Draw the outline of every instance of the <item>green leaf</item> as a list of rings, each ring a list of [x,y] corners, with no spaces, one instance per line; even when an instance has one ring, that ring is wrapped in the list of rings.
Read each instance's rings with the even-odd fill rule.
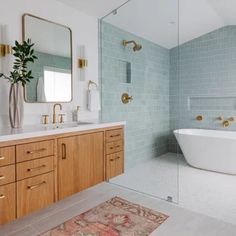
[[[13,64],[13,71],[10,71],[10,76],[6,76],[2,73],[0,73],[0,78],[6,79],[12,83],[22,83],[22,86],[25,86],[26,83],[30,82],[30,80],[34,78],[32,75],[32,71],[28,71],[27,67],[28,63],[34,63],[35,60],[38,59],[34,54],[35,52],[33,48],[34,44],[33,43],[32,44],[30,39],[28,39],[20,44],[18,41],[15,41],[15,44],[13,48],[12,48],[14,52],[13,55],[15,58],[15,60]]]

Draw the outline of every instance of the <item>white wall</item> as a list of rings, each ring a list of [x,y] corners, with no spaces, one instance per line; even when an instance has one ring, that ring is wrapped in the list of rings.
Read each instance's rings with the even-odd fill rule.
[[[99,116],[97,112],[92,113],[86,110],[86,90],[88,81],[83,82],[79,81],[79,70],[77,66],[77,59],[79,55],[78,49],[80,45],[86,45],[87,56],[89,60],[89,66],[87,70],[87,80],[90,79],[98,83],[98,22],[96,18],[86,15],[55,0],[42,0],[38,1],[32,0],[2,0],[1,3],[0,25],[6,25],[8,31],[7,36],[9,43],[14,44],[14,40],[22,40],[22,15],[25,13],[30,13],[37,16],[68,26],[72,29],[73,37],[73,69],[74,97],[72,103],[64,103],[63,106],[64,113],[67,113],[67,119],[71,119],[72,110],[76,108],[77,104],[81,106],[81,119],[98,119]],[[33,104],[25,103],[25,112],[24,125],[30,125],[39,124],[41,119],[41,114],[51,114],[53,104]],[[9,85],[6,81],[0,80],[0,126],[4,126],[9,125],[8,118],[8,95]],[[45,35],[45,40],[47,39],[47,35]],[[6,60],[6,58],[0,60]]]

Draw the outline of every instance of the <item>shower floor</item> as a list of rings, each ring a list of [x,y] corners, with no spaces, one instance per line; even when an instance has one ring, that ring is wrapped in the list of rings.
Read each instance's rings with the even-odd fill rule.
[[[146,161],[143,162],[130,169],[126,170],[126,173],[111,180],[111,183],[115,184],[164,199],[167,199],[168,196],[172,197],[173,201],[177,203],[182,207],[231,223],[236,224],[236,190],[235,186],[236,180],[236,176],[229,175],[196,169],[189,166],[182,156],[177,157],[177,155],[172,153],[168,153],[157,158]]]

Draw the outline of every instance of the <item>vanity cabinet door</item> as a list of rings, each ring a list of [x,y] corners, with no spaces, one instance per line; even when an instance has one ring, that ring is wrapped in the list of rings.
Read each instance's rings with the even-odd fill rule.
[[[82,135],[78,137],[79,141],[78,157],[79,157],[78,161],[76,165],[77,166],[79,171],[77,172],[76,181],[76,185],[78,190],[80,191],[88,188],[104,181],[104,143],[103,132],[97,132],[99,133],[95,133]]]
[[[13,184],[3,185],[5,186],[0,186],[0,225],[7,223],[15,219],[16,217],[16,202],[15,200],[16,196],[15,187],[15,183],[11,183]]]
[[[70,137],[66,138],[62,138],[58,140],[59,167],[58,171],[59,195],[59,199],[62,199],[66,197],[95,185],[104,181],[104,139],[103,132],[96,132],[98,133],[93,133]]]
[[[74,165],[76,158],[77,160],[78,152],[78,139],[77,135],[72,137],[62,138],[58,140],[58,159],[59,157],[58,164],[58,188],[59,198],[60,200],[75,193],[76,191],[74,183],[74,179],[76,178],[76,169]]]
[[[17,218],[21,217],[48,206],[54,203],[54,179],[53,181],[54,176],[53,172],[52,172],[23,180],[17,182]]]
[[[117,176],[122,174],[123,172],[124,174],[124,156],[123,152],[124,151],[113,154],[107,155],[106,166],[106,170],[107,170],[106,174],[106,178],[109,179],[110,179]]]

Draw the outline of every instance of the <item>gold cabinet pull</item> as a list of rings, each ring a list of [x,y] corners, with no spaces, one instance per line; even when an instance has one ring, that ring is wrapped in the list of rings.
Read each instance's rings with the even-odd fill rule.
[[[1,194],[0,197],[0,199],[4,199],[5,197],[5,195]]]
[[[63,160],[66,159],[66,145],[64,142],[62,145],[62,158]]]
[[[42,185],[46,184],[46,181],[44,181],[40,183],[35,185],[30,186],[26,187],[31,190],[32,190],[41,186]]]
[[[2,175],[1,177],[0,175],[0,180],[6,179],[4,178],[6,177]]]
[[[110,147],[111,150],[115,148],[114,147]]]
[[[0,156],[0,160],[4,160],[6,158],[4,156]]]
[[[45,148],[41,148],[43,149],[40,149],[32,151],[27,151],[27,154],[34,154],[42,152],[48,150]]]
[[[119,134],[115,135],[112,135],[110,136],[111,138],[118,137],[121,135]]]
[[[30,168],[26,170],[29,172],[36,171],[46,167],[46,165],[41,165],[41,166],[33,168]]]
[[[116,160],[120,159],[120,156],[118,156],[112,159],[109,160],[112,161],[112,162]]]

